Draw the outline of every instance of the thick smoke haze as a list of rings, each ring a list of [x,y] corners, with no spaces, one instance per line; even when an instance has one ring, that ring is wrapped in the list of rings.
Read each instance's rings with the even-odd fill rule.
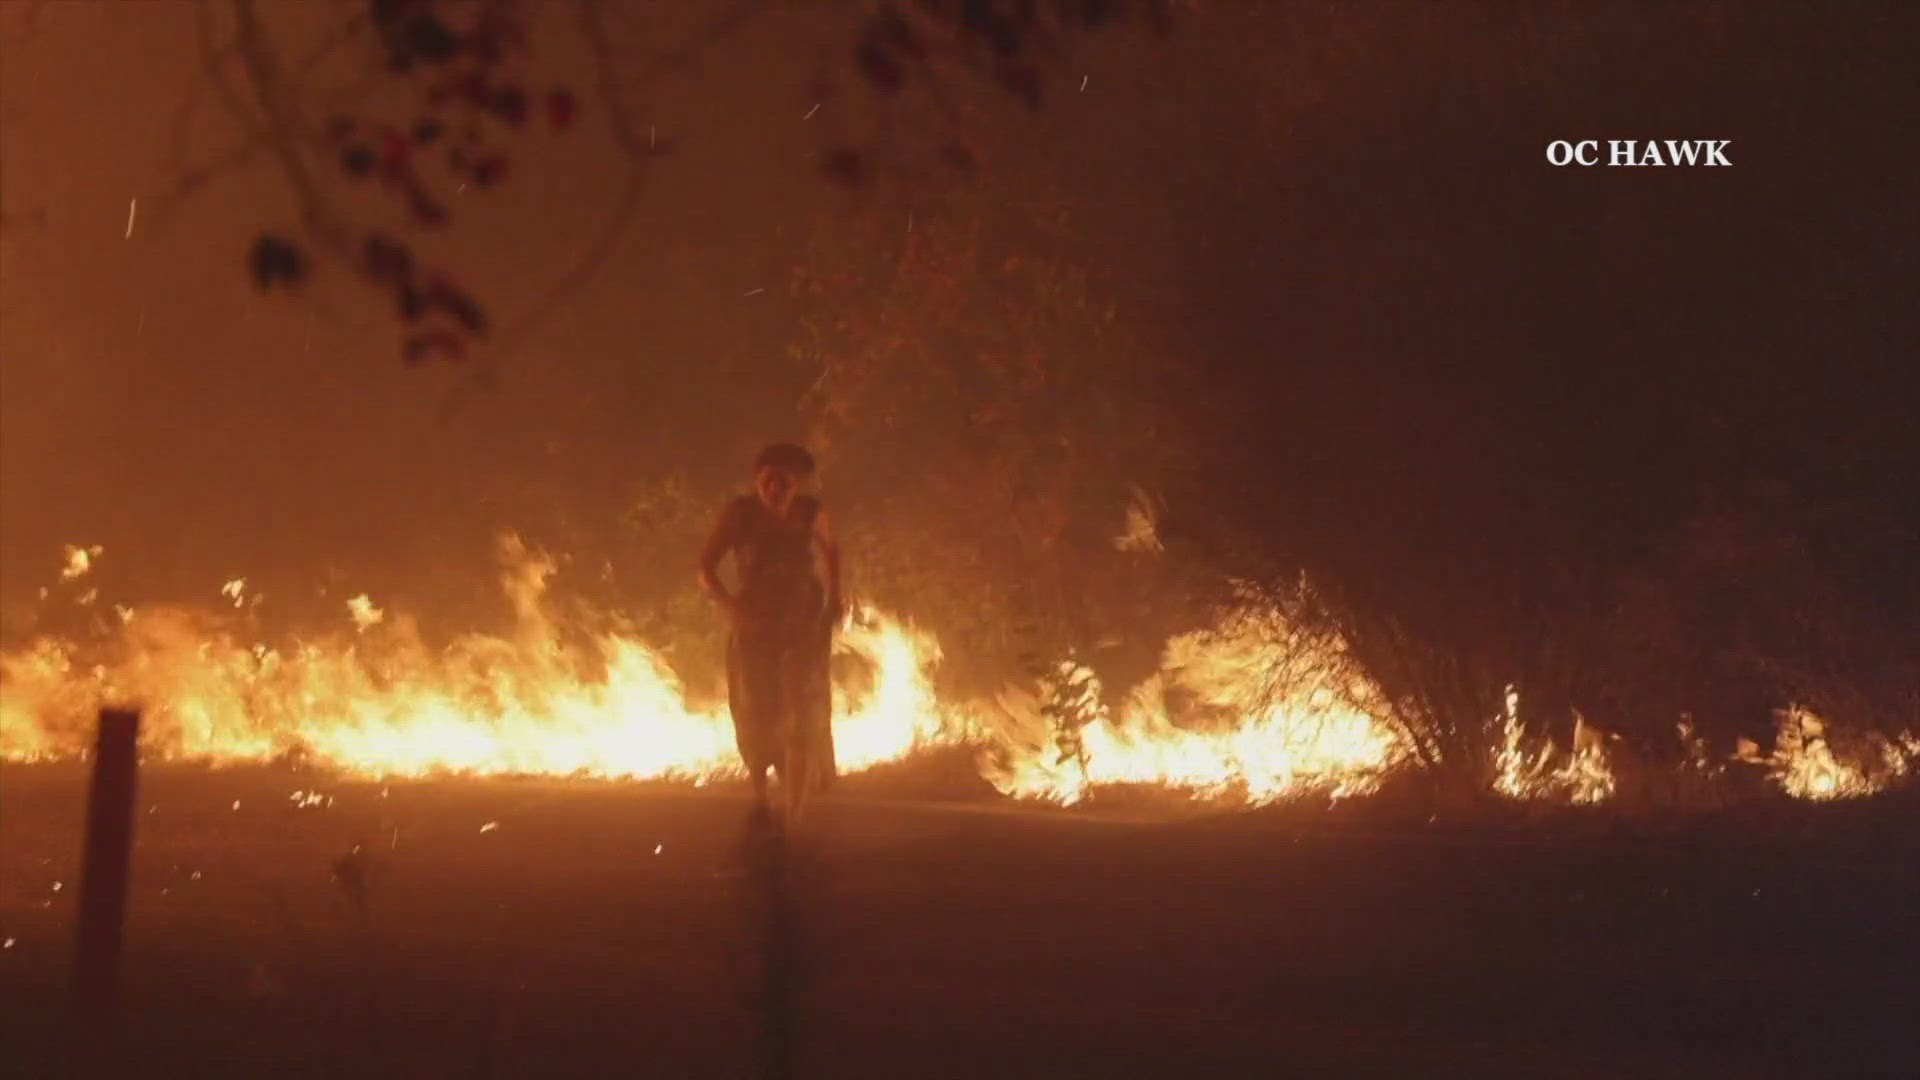
[[[1910,528],[1915,441],[1906,431],[1916,313],[1912,302],[1914,86],[1893,46],[1915,28],[1901,7],[1860,5],[1843,21],[1794,5],[1556,6],[1519,16],[1495,7],[1220,5],[1183,9],[1172,34],[1094,33],[1058,64],[1038,112],[991,100],[964,120],[983,158],[978,201],[1025,200],[990,243],[1018,251],[1024,222],[1046,219],[1055,253],[1078,262],[1140,346],[1193,373],[1178,389],[1194,469],[1171,481],[1174,531],[1245,525],[1312,563],[1362,558],[1385,589],[1447,566],[1466,588],[1532,587],[1543,563],[1639,559],[1709,494],[1774,484],[1889,509]],[[608,257],[504,362],[490,386],[448,366],[402,367],[385,301],[326,269],[300,296],[257,294],[242,256],[259,231],[298,223],[284,179],[264,156],[224,169],[162,211],[183,172],[221,158],[239,133],[203,76],[193,7],[158,3],[12,5],[5,36],[4,426],[0,426],[0,593],[17,606],[54,575],[62,542],[102,543],[102,586],[131,599],[206,597],[240,573],[282,604],[313,602],[320,587],[456,596],[485,571],[495,529],[610,531],[631,483],[671,474],[718,493],[760,441],[809,431],[799,402],[813,375],[790,357],[810,302],[790,287],[834,228],[911,230],[912,200],[850,194],[818,169],[823,147],[928,122],[907,97],[890,107],[843,72],[857,16],[814,5],[613,5],[609,26],[635,122],[672,149],[644,166],[641,201]],[[574,130],[527,137],[506,184],[456,204],[457,224],[435,251],[513,324],[603,235],[629,169],[592,97],[590,52],[562,5],[544,6],[534,27],[538,76],[580,83],[586,111]],[[1552,169],[1544,153],[1554,138],[1729,139],[1733,169]],[[325,5],[265,4],[270,30],[293,56],[339,14]]]
[[[1920,302],[1920,3],[1879,0],[0,0],[0,1057],[26,1075],[255,1075],[293,1061],[336,1075],[1912,1076],[1920,943]],[[1614,167],[1612,142],[1712,150],[1727,163]]]
[[[245,574],[268,594],[308,593],[334,567],[361,589],[486,573],[493,529],[538,522],[537,515],[602,506],[610,518],[628,480],[672,471],[729,480],[762,433],[801,429],[791,404],[804,384],[784,356],[794,314],[786,285],[806,224],[835,194],[811,169],[820,134],[800,122],[816,55],[847,31],[829,21],[776,9],[744,26],[699,64],[636,88],[645,119],[680,148],[646,175],[643,203],[604,268],[508,362],[494,389],[460,393],[446,368],[403,369],[389,306],[341,272],[326,274],[301,296],[260,296],[245,272],[244,254],[258,231],[297,222],[287,185],[264,155],[220,173],[162,217],[155,208],[176,182],[175,125],[200,76],[191,4],[49,4],[28,29],[10,4],[6,56],[4,363],[4,590],[15,602],[54,577],[62,542],[104,544],[103,579],[129,598],[211,598],[224,578]],[[605,227],[627,166],[596,115],[569,133],[533,139],[510,182],[455,207],[463,219],[439,255],[484,290],[506,320],[525,313]],[[204,87],[184,134],[188,168],[219,157],[238,137],[230,118]],[[648,56],[698,31],[701,13],[687,9],[615,26],[630,38],[636,83]],[[540,66],[559,73],[585,65],[584,47],[564,18],[539,25]],[[291,42],[321,19],[305,4],[269,5],[272,26]],[[130,200],[141,206],[127,238]]]

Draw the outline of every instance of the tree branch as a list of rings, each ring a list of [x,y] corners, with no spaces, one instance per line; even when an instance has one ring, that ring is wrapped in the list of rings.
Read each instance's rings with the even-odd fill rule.
[[[350,252],[351,229],[327,200],[299,154],[298,141],[309,129],[260,25],[254,0],[233,0],[239,28],[236,42],[252,82],[256,99],[267,120],[264,132],[268,148],[278,159],[299,200],[305,225],[315,236],[344,255]]]
[[[217,45],[207,0],[196,5],[202,76],[190,88],[173,121],[171,139],[174,183],[154,200],[150,218],[157,226],[167,221],[180,206],[216,177],[251,164],[272,139],[245,104],[245,96],[232,84],[225,71],[228,61],[241,56],[239,35]],[[186,143],[192,122],[209,86],[220,96],[242,131],[241,136],[201,165],[187,167]],[[303,77],[367,21],[364,12],[357,11],[337,25],[297,63],[297,71]],[[372,83],[346,92],[355,100],[372,89]]]
[[[598,238],[526,313],[502,332],[492,356],[496,364],[517,350],[585,284],[616,250],[639,206],[646,165],[661,152],[652,138],[641,138],[636,122],[621,95],[616,63],[598,0],[577,0],[576,9],[581,31],[593,51],[597,89],[613,139],[628,160],[627,174]]]

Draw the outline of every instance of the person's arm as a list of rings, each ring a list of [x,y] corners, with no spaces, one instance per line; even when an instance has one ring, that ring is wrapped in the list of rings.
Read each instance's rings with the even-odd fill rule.
[[[821,556],[825,577],[827,612],[831,623],[838,624],[844,615],[843,603],[840,548],[833,534],[827,512],[823,508],[817,512],[814,518],[813,535],[814,543]]]
[[[703,590],[716,602],[731,611],[734,599],[718,576],[719,565],[733,545],[736,515],[734,505],[729,504],[702,548],[699,559],[698,580]]]

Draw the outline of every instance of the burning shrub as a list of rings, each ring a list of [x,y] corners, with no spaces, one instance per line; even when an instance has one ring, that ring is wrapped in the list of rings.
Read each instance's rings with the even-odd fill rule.
[[[1367,707],[1379,708],[1379,693],[1355,670],[1337,641],[1295,626],[1280,610],[1247,591],[1240,603],[1224,611],[1213,626],[1174,636],[1164,648],[1160,669],[1129,693],[1116,719],[1104,703],[1099,679],[1082,664],[1065,660],[1039,682],[1038,692],[1006,691],[998,699],[1002,741],[991,767],[996,786],[1009,793],[1077,803],[1096,785],[1159,783],[1206,797],[1233,796],[1258,805],[1313,792],[1337,798],[1369,791],[1406,757],[1403,745],[1387,723]]]

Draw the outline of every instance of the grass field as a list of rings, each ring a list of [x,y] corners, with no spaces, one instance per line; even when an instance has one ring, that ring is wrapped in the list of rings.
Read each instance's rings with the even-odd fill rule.
[[[121,1033],[109,1050],[124,1075],[399,1076],[749,1076],[763,1067],[769,977],[790,992],[792,1073],[804,1076],[1909,1076],[1920,1074],[1920,837],[1911,801],[1868,809],[1808,808],[1755,827],[1720,819],[1657,835],[1592,829],[1556,836],[1403,824],[1388,828],[1306,807],[1205,814],[1146,805],[1077,813],[980,798],[933,801],[858,782],[823,809],[811,839],[788,854],[790,923],[775,924],[762,876],[719,876],[746,805],[739,789],[535,780],[351,781],[285,770],[159,767],[142,775]],[[75,764],[0,767],[0,938],[0,1069],[57,1076],[71,1053],[61,1032],[86,774]]]

